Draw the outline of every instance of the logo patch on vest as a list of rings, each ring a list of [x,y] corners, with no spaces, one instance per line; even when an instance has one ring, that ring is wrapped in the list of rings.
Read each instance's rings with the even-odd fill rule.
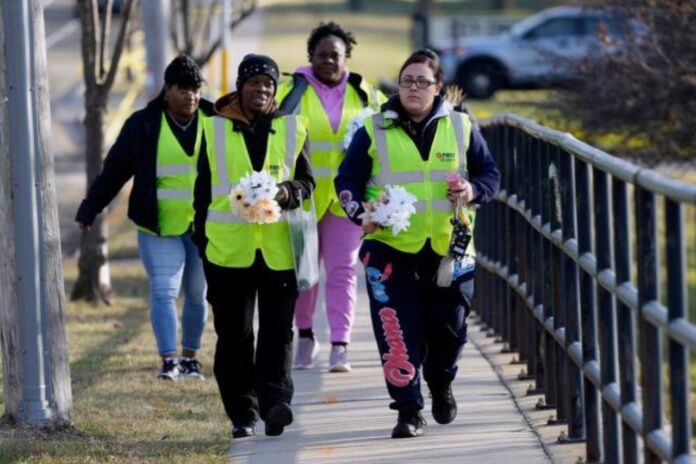
[[[455,160],[456,156],[457,155],[453,152],[437,152],[436,154],[436,158],[444,162],[450,162]]]

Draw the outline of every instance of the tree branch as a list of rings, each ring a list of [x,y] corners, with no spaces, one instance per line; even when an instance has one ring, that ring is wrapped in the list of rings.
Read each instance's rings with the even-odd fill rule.
[[[105,67],[106,65],[105,55],[109,40],[110,30],[112,15],[113,0],[106,0],[105,9],[103,14],[101,17],[99,57],[98,82],[102,83],[106,73]]]
[[[108,91],[113,85],[118,68],[121,56],[124,48],[127,31],[137,0],[126,0],[126,4],[122,11],[122,21],[120,27],[108,73],[102,86]]]
[[[81,38],[83,69],[83,73],[88,90],[93,88],[97,85],[96,74],[97,65],[96,60],[96,53],[98,41],[95,25],[97,24],[96,11],[97,11],[96,0],[81,0],[78,5],[79,9],[81,28]]]

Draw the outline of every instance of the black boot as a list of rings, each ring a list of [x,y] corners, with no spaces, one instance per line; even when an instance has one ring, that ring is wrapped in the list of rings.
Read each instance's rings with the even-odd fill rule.
[[[252,421],[243,421],[235,424],[232,430],[232,437],[236,439],[237,438],[242,438],[256,435],[255,434],[255,421],[251,420]]]
[[[399,412],[397,423],[392,432],[392,438],[411,438],[421,436],[424,434],[424,427],[426,423],[419,411],[414,409],[401,409]]]
[[[281,402],[273,406],[269,411],[266,419],[265,434],[269,436],[278,436],[282,434],[284,430],[284,427],[291,424],[293,420],[293,415],[290,406],[286,403]]]
[[[445,387],[441,387],[430,385],[430,394],[432,401],[432,415],[436,422],[440,424],[449,424],[454,420],[457,414],[457,403],[452,393],[451,384],[449,384]]]

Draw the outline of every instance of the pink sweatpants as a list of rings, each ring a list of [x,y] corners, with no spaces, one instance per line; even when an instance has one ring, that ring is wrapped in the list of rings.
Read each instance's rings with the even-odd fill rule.
[[[330,339],[332,343],[338,342],[349,343],[354,317],[354,309],[356,298],[356,267],[358,251],[360,246],[362,232],[361,228],[352,223],[348,218],[336,216],[327,211],[323,218],[318,222],[319,242],[319,261],[324,263],[326,277],[325,296],[328,323],[330,328]],[[295,307],[295,319],[297,327],[301,329],[311,328],[319,291],[318,283],[310,290],[301,292]]]

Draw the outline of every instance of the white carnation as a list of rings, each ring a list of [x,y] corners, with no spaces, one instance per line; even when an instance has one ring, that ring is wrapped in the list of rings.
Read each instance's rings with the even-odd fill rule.
[[[415,205],[417,198],[400,186],[387,185],[381,194],[379,200],[374,202],[374,209],[370,214],[370,220],[383,226],[391,228],[394,237],[400,232],[407,229],[410,225],[409,217],[416,212]]]
[[[240,183],[233,187],[230,197],[233,210],[237,216],[247,219],[249,222],[260,223],[269,223],[276,222],[280,217],[280,208],[274,198],[279,191],[276,183],[276,179],[265,171],[254,171],[240,179]]]

